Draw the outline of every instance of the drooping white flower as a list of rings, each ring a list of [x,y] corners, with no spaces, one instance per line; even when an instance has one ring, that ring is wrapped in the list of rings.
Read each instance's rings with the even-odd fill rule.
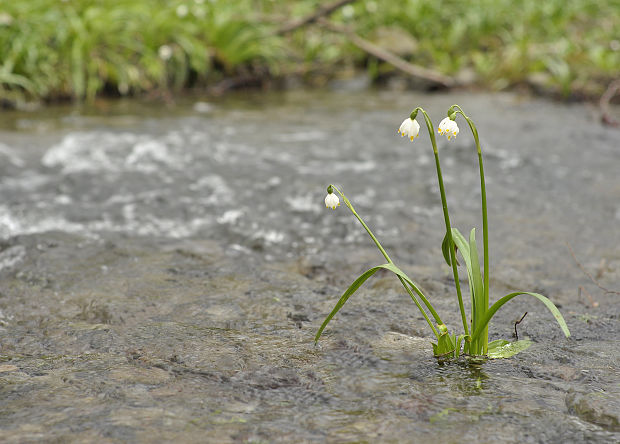
[[[401,125],[397,131],[403,136],[408,136],[412,142],[419,135],[420,127],[416,120],[412,119],[409,117],[403,121]]]
[[[450,141],[452,137],[457,137],[459,131],[458,126],[456,122],[448,117],[445,117],[440,123],[438,127],[438,133],[441,135],[445,135]]]
[[[329,193],[325,198],[325,204],[327,208],[331,208],[334,210],[340,205],[339,198],[333,193]]]

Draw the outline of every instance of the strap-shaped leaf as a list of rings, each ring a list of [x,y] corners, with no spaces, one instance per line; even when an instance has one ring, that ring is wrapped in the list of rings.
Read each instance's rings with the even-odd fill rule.
[[[392,263],[387,263],[371,268],[358,277],[344,293],[339,300],[334,308],[323,322],[315,337],[315,344],[317,343],[324,329],[331,320],[347,301],[349,297],[359,289],[363,283],[380,269],[387,269],[403,279],[420,297],[437,322],[441,322],[439,316],[428,300],[419,288],[402,270]]]
[[[466,270],[467,268],[468,279],[471,297],[472,314],[472,318],[475,318],[476,302],[474,295],[475,295],[475,284],[474,277],[472,271],[472,262],[470,252],[470,245],[469,243],[460,232],[457,228],[452,228],[452,236],[453,240],[460,252],[465,262]]]
[[[476,327],[474,332],[472,335],[472,340],[477,340],[480,336],[491,319],[502,306],[515,297],[521,295],[529,295],[538,299],[550,310],[566,337],[570,337],[570,332],[563,317],[555,305],[546,297],[540,294],[531,292],[514,292],[503,297],[493,304],[486,312],[483,318]]]
[[[402,278],[407,284],[411,286],[414,291],[419,295],[423,302],[431,313],[434,318],[438,323],[442,323],[442,322],[439,316],[428,300],[419,288],[415,282],[411,279],[398,267],[394,263],[390,263],[379,266],[393,272],[398,276]]]
[[[466,339],[469,335],[464,334],[460,334],[457,338],[456,349],[456,357],[458,358],[460,354],[461,347],[461,343],[462,343],[464,339]],[[469,352],[468,348],[467,350],[464,350],[464,353],[468,353]],[[467,342],[464,343],[467,344]]]
[[[484,301],[484,293],[482,275],[480,269],[480,265],[475,237],[475,228],[470,231],[469,243],[470,263],[470,271],[473,287],[471,290],[473,313],[472,319],[473,325],[472,329],[476,329],[478,323],[483,318],[489,303]],[[479,350],[474,350],[474,353],[480,352],[484,354],[488,338],[488,335],[483,332],[479,341],[474,339],[474,345]],[[484,330],[488,332],[488,327]]]
[[[469,245],[467,241],[457,228],[452,228],[452,238],[457,248],[461,250],[461,254],[466,262],[470,261],[469,260]]]
[[[315,344],[317,343],[323,331],[327,325],[335,315],[342,307],[346,302],[350,296],[358,290],[365,281],[373,275],[380,269],[384,267],[383,265],[371,268],[358,277],[344,293],[339,300],[334,308],[326,318],[323,322],[317,333],[315,337]]]

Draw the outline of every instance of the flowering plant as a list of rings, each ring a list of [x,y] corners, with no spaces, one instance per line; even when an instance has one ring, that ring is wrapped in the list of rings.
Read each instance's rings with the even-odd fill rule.
[[[416,283],[396,266],[378,240],[356,211],[351,203],[337,187],[329,184],[325,201],[327,207],[334,209],[339,206],[340,201],[334,190],[339,194],[345,204],[362,225],[384,257],[387,263],[371,268],[358,277],[344,293],[320,327],[315,337],[316,344],[327,325],[352,294],[356,292],[366,280],[382,268],[395,274],[422,314],[435,336],[437,343],[432,343],[434,355],[438,357],[458,357],[461,353],[473,356],[487,355],[492,358],[509,357],[527,348],[531,343],[527,340],[520,340],[511,343],[505,340],[488,341],[488,332],[490,320],[501,307],[516,296],[529,295],[539,300],[550,310],[566,337],[571,336],[566,323],[557,307],[546,297],[535,292],[520,291],[508,294],[489,306],[489,259],[486,191],[482,153],[477,129],[473,122],[458,105],[453,105],[438,126],[438,134],[446,136],[450,140],[458,135],[459,129],[455,118],[460,114],[466,121],[471,129],[477,150],[480,178],[482,206],[483,242],[483,273],[481,269],[474,228],[466,239],[458,229],[451,226],[435,135],[432,123],[427,113],[421,108],[416,108],[398,129],[400,135],[409,137],[412,142],[418,136],[420,127],[416,120],[418,113],[422,113],[429,133],[434,155],[446,232],[442,245],[442,250],[445,261],[452,269],[456,293],[464,332],[459,335],[451,334],[432,305]],[[470,322],[468,324],[458,274],[457,251],[461,255],[466,266],[471,298]]]

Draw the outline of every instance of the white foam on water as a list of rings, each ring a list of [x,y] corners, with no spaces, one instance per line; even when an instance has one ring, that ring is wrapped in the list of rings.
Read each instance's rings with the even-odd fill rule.
[[[21,245],[17,245],[10,247],[0,253],[0,270],[9,269],[21,263],[25,259],[26,255],[26,248]]]
[[[124,162],[126,169],[132,169],[147,172],[157,171],[160,164],[170,166],[177,166],[178,161],[169,151],[166,145],[158,140],[152,139],[137,142],[133,147],[131,152],[126,158]]]
[[[142,236],[156,236],[176,238],[181,238],[191,236],[213,223],[213,217],[198,217],[187,220],[160,218],[150,214],[138,215],[136,204],[128,203],[123,206],[122,211],[125,221],[120,223],[114,220],[106,212],[102,213],[101,219],[79,223],[67,220],[61,216],[42,216],[40,212],[34,211],[25,215],[15,215],[5,206],[0,206],[0,239],[7,239],[19,235],[23,235],[57,231],[80,234],[91,237],[98,237],[98,232],[111,232],[130,233]],[[0,252],[0,270],[3,266],[2,255]]]
[[[358,173],[373,171],[377,169],[377,164],[373,160],[353,161],[344,160],[340,161],[336,160],[322,161],[315,160],[296,166],[296,169],[299,174],[315,174],[319,173],[326,174],[349,173],[351,172]]]
[[[324,205],[321,198],[315,195],[311,194],[306,194],[302,195],[288,196],[285,199],[288,205],[293,211],[298,212],[302,212],[319,213]]]
[[[255,231],[252,238],[256,240],[262,240],[268,243],[273,244],[277,244],[282,243],[285,237],[284,233],[274,230],[264,229],[260,229]]]
[[[175,152],[171,147],[183,151],[184,140],[182,135],[175,131],[171,131],[166,136],[155,138],[149,136],[124,132],[120,133],[100,132],[79,132],[68,134],[57,144],[48,149],[42,159],[42,164],[48,167],[61,167],[63,173],[111,171],[139,171],[148,173],[157,171],[165,167],[169,169],[181,169],[191,158],[182,152]]]
[[[34,213],[19,217],[15,215],[5,206],[0,206],[0,238],[6,239],[17,235],[38,233],[52,231],[60,231],[72,233],[77,233],[86,231],[84,225],[68,221],[60,217],[44,216]]]
[[[236,209],[232,210],[229,210],[225,212],[220,216],[217,218],[217,222],[221,224],[233,224],[239,219],[243,216],[244,212],[241,210]]]
[[[327,139],[327,133],[323,131],[313,130],[315,131],[303,131],[286,134],[280,134],[276,136],[276,140],[283,142],[300,142],[315,141],[319,141]]]
[[[233,191],[222,177],[214,174],[210,174],[201,178],[189,186],[190,191],[205,191],[210,192],[208,196],[201,200],[201,204],[214,205],[219,205],[233,202],[234,193]]]

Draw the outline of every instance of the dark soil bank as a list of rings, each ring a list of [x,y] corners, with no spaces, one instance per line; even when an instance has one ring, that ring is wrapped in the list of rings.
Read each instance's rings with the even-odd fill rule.
[[[92,110],[49,109],[41,113],[5,114],[0,144],[0,441],[5,442],[486,442],[614,442],[620,439],[620,295],[596,286],[584,271],[609,290],[620,291],[620,131],[602,127],[587,105],[567,106],[509,95],[399,95],[395,93],[315,94],[291,93],[228,98],[222,103],[196,102],[166,110],[123,102]],[[550,313],[537,300],[517,298],[499,311],[490,328],[491,339],[512,339],[515,321],[528,311],[518,335],[533,340],[531,348],[507,360],[439,362],[432,356],[431,332],[395,277],[379,273],[351,298],[314,347],[314,334],[345,288],[361,273],[383,259],[346,207],[327,212],[322,202],[328,182],[339,185],[380,238],[392,257],[429,295],[451,331],[459,333],[460,317],[450,273],[442,258],[443,221],[428,135],[411,143],[397,136],[396,129],[415,105],[425,106],[437,122],[455,101],[479,124],[487,174],[491,254],[491,301],[517,289],[546,294],[562,310],[573,336],[566,340]],[[463,122],[456,142],[439,141],[452,221],[463,233],[476,225],[481,239],[477,161],[471,136]]]

